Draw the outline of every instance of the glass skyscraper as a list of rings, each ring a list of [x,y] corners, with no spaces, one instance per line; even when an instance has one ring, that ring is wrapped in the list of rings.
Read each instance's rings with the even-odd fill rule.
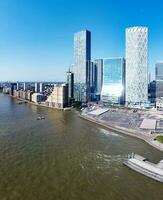
[[[96,100],[96,88],[97,76],[97,72],[96,67],[93,62],[90,62],[89,66],[88,67],[88,76],[89,80],[88,85],[88,98],[91,102],[92,101]]]
[[[148,28],[144,27],[132,27],[126,29],[126,103],[143,103],[147,102],[148,98]]]
[[[74,97],[74,74],[69,70],[67,73],[67,77],[68,91],[68,95],[69,99],[75,98]]]
[[[160,62],[156,62],[155,71],[156,80],[163,80],[163,61],[158,61]]]
[[[102,102],[110,104],[124,104],[125,100],[125,59],[123,58],[109,58],[107,59],[103,59],[103,78],[102,91],[101,98]]]
[[[156,84],[156,101],[157,101],[161,98],[163,98],[163,62],[161,61],[157,62],[156,63],[155,70]]]
[[[89,99],[89,77],[88,75],[89,71],[89,67],[91,63],[91,32],[87,30],[86,31],[82,31],[74,34],[74,65],[73,69],[74,75],[74,97],[76,101],[85,102],[87,102]]]
[[[103,79],[103,59],[97,59],[94,61],[94,65],[96,69],[96,92],[97,100],[100,100],[101,96],[102,85]]]

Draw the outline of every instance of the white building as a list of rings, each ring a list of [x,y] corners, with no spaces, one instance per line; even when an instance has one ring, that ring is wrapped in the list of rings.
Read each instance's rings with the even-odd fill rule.
[[[36,93],[40,92],[39,87],[39,83],[35,83],[35,93]]]
[[[33,93],[32,96],[32,100],[31,98],[32,102],[38,103],[41,103],[42,99],[42,94],[38,93]]]
[[[28,85],[25,81],[23,84],[23,89],[25,92],[28,88]]]
[[[53,92],[51,94],[46,101],[46,105],[47,103],[50,107],[59,108],[64,108],[68,106],[68,88],[67,84],[64,84],[60,85],[55,85],[54,88]]]
[[[144,27],[132,27],[126,29],[126,103],[136,103],[147,102],[148,100],[148,28]]]

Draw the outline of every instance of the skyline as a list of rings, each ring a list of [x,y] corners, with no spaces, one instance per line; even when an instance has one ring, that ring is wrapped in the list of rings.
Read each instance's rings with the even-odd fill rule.
[[[92,60],[100,58],[121,57],[125,57],[125,29],[134,26],[147,26],[149,30],[149,69],[152,73],[152,80],[154,76],[155,63],[159,60],[163,60],[163,47],[162,43],[163,37],[163,28],[160,23],[163,19],[162,11],[163,7],[160,0],[156,0],[154,5],[150,2],[142,1],[138,0],[136,5],[128,0],[124,1],[100,0],[81,1],[77,0],[77,4],[72,0],[63,1],[63,0],[48,1],[42,0],[38,2],[37,0],[33,1],[9,0],[4,1],[0,0],[0,24],[1,28],[0,47],[0,64],[1,68],[0,79],[2,81],[65,81],[68,68],[73,62],[73,41],[74,33],[84,30],[90,30],[92,35]]]

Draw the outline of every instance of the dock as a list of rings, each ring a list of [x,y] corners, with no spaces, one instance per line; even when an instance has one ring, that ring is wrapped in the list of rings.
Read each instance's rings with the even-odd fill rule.
[[[149,162],[148,159],[145,158],[139,155],[133,153],[130,155],[128,155],[128,158],[122,163],[131,169],[140,173],[155,180],[163,183],[163,160],[162,160],[157,164]]]

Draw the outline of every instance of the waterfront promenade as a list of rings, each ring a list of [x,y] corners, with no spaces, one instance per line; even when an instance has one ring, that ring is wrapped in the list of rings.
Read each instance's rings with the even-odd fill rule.
[[[103,113],[96,115],[96,111],[98,114],[100,108],[94,106],[85,109],[81,112],[80,117],[91,122],[96,123],[96,124],[105,128],[111,130],[124,134],[132,136],[140,139],[146,142],[161,151],[163,151],[163,144],[155,140],[154,140],[157,135],[163,135],[163,129],[162,125],[163,119],[163,113],[159,111],[155,111],[139,110],[137,112],[133,112],[133,110],[121,109],[120,108],[114,109],[110,108],[106,111]],[[140,126],[144,119],[151,119],[156,120],[156,129],[155,131],[147,129],[141,129]]]

